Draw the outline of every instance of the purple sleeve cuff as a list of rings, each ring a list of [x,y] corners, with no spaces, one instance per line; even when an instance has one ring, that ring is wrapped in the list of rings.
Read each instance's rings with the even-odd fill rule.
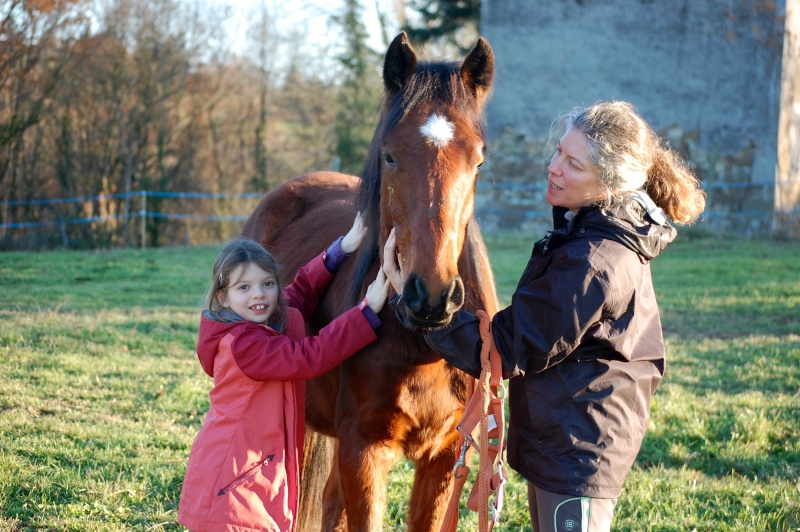
[[[329,246],[325,252],[324,263],[328,271],[332,273],[336,273],[342,263],[349,255],[343,252],[341,248],[341,242],[344,236],[341,236]]]
[[[369,323],[373,329],[377,329],[382,323],[382,322],[375,312],[368,306],[366,306],[362,309],[362,313]]]

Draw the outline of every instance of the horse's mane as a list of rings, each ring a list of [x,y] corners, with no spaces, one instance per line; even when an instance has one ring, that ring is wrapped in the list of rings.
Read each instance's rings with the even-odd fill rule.
[[[461,62],[423,62],[418,64],[416,72],[409,77],[403,87],[393,94],[386,94],[382,103],[383,110],[372,139],[367,161],[365,165],[356,198],[357,209],[361,212],[367,229],[367,233],[362,244],[350,297],[352,301],[358,300],[361,286],[373,264],[379,257],[378,235],[380,228],[380,187],[383,139],[411,112],[420,106],[432,102],[446,103],[462,116],[470,118],[482,137],[485,138],[485,124],[483,112],[474,95],[464,84],[460,75]],[[473,242],[473,224],[469,224],[467,234],[468,241]]]

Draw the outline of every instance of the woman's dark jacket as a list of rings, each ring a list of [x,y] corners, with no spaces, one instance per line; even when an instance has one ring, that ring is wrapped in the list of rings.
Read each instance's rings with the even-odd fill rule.
[[[675,231],[647,195],[641,192],[610,212],[597,207],[584,207],[567,222],[562,215],[567,211],[556,208],[556,229],[534,246],[532,255],[512,297],[512,304],[494,316],[492,323],[493,338],[503,361],[504,377],[509,378],[509,409],[508,464],[539,488],[556,493],[602,498],[618,498],[624,481],[640,449],[649,416],[651,397],[663,376],[665,365],[662,329],[648,262],[660,254],[675,237]],[[451,364],[475,376],[480,376],[480,340],[476,316],[460,310],[451,326],[425,335],[427,342]]]

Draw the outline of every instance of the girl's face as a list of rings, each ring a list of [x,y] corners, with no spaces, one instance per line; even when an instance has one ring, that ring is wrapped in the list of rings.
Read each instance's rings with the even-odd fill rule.
[[[223,307],[229,308],[245,320],[257,323],[264,324],[276,309],[278,302],[278,285],[274,275],[264,270],[256,264],[248,263],[236,266],[231,272],[230,277],[231,281],[225,289],[219,291],[217,296]]]
[[[604,191],[600,183],[589,156],[589,141],[581,131],[570,127],[559,141],[556,152],[553,156],[548,168],[548,186],[546,199],[551,205],[565,207],[575,211],[582,207],[591,205],[604,196]]]

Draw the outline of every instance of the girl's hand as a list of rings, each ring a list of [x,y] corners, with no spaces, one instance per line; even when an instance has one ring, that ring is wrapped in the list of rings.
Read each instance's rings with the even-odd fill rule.
[[[366,226],[364,225],[362,216],[360,212],[358,212],[355,219],[353,226],[343,238],[340,244],[343,252],[349,254],[358,249],[366,234]]]
[[[390,285],[382,269],[379,269],[376,279],[370,284],[367,290],[366,297],[368,306],[377,314],[383,307],[388,298],[389,288]]]
[[[404,281],[404,275],[401,267],[402,259],[396,248],[396,237],[395,230],[393,227],[384,247],[383,271],[397,294],[401,294]]]

